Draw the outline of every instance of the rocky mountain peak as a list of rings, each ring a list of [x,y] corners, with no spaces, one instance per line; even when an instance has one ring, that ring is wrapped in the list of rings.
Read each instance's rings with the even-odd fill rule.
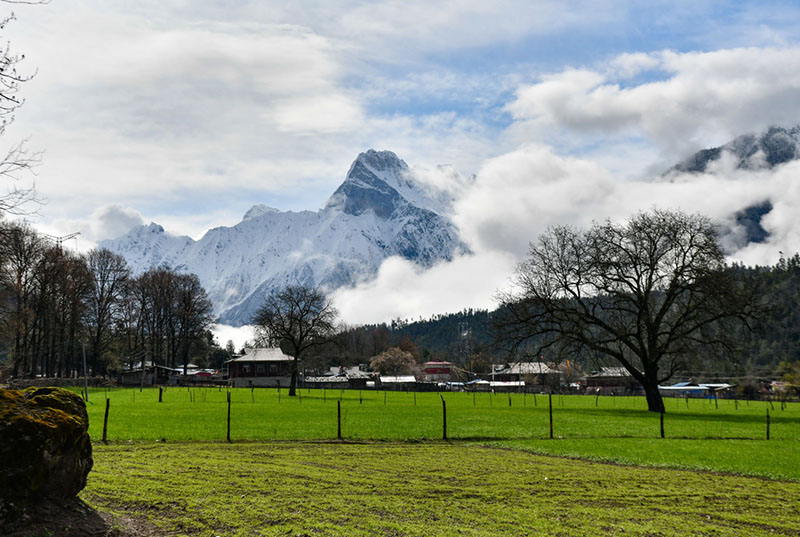
[[[354,162],[348,175],[348,178],[357,165],[365,166],[375,172],[400,172],[408,170],[408,165],[392,151],[377,151],[372,148],[367,151],[360,153]]]
[[[401,185],[410,186],[407,176],[409,172],[407,164],[390,151],[381,151],[369,150],[360,154],[352,164],[345,180],[330,198],[326,206],[330,208],[338,207],[347,214],[358,216],[372,210],[376,216],[385,219],[390,217],[398,207],[406,201],[397,188]]]

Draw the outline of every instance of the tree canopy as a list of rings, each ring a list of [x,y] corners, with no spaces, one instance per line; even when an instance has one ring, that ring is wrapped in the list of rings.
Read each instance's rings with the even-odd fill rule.
[[[397,376],[403,374],[413,374],[417,364],[412,354],[397,347],[391,347],[370,359],[370,367],[373,371],[377,371],[385,375],[390,375]]]

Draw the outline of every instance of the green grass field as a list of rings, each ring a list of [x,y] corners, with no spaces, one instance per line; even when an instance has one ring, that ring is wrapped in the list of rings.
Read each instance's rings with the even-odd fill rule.
[[[81,498],[98,509],[113,513],[120,521],[130,517],[143,520],[152,528],[147,535],[240,536],[454,536],[593,536],[602,535],[649,536],[797,536],[800,517],[800,483],[687,471],[619,466],[536,455],[528,452],[437,441],[413,444],[403,442],[349,443],[327,442],[298,442],[142,444],[96,445],[94,468]]]
[[[462,443],[485,444],[549,454],[640,465],[709,470],[800,481],[800,404],[790,402],[784,409],[778,403],[700,400],[666,399],[665,439],[660,438],[659,415],[647,412],[643,397],[553,396],[554,439],[549,439],[548,396],[526,394],[442,393],[447,405],[448,439]],[[300,390],[300,396],[292,398],[274,389],[232,389],[231,436],[233,441],[315,440],[335,439],[337,434],[337,401],[341,400],[343,437],[348,440],[394,441],[417,441],[442,438],[442,403],[437,393]],[[89,390],[90,433],[95,441],[101,438],[106,396],[111,401],[107,435],[110,442],[225,442],[227,419],[226,389],[212,388],[175,388],[164,389],[162,402],[158,403],[158,389],[137,389]],[[766,410],[771,411],[770,441],[766,441]]]

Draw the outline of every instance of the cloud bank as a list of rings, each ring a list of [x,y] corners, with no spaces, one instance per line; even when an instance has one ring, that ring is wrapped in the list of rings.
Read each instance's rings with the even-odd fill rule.
[[[643,137],[660,149],[665,156],[674,159],[703,147],[719,145],[740,134],[760,131],[771,125],[779,125],[800,119],[800,47],[783,48],[742,48],[703,52],[680,53],[669,51],[623,54],[594,69],[569,69],[542,76],[538,82],[518,87],[514,100],[505,107],[514,119],[517,137],[540,136],[549,129],[564,131],[578,139],[635,136]]]

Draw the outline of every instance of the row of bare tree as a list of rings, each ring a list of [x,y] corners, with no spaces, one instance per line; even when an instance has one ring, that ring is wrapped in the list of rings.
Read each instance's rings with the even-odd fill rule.
[[[67,251],[23,223],[0,223],[0,360],[10,368],[13,377],[54,376],[74,376],[84,373],[84,354],[88,374],[101,375],[120,365],[148,360],[172,367],[188,364],[194,346],[202,345],[212,321],[210,300],[195,274],[180,274],[165,268],[153,269],[133,278],[124,258],[106,249],[95,249],[83,255]]]

